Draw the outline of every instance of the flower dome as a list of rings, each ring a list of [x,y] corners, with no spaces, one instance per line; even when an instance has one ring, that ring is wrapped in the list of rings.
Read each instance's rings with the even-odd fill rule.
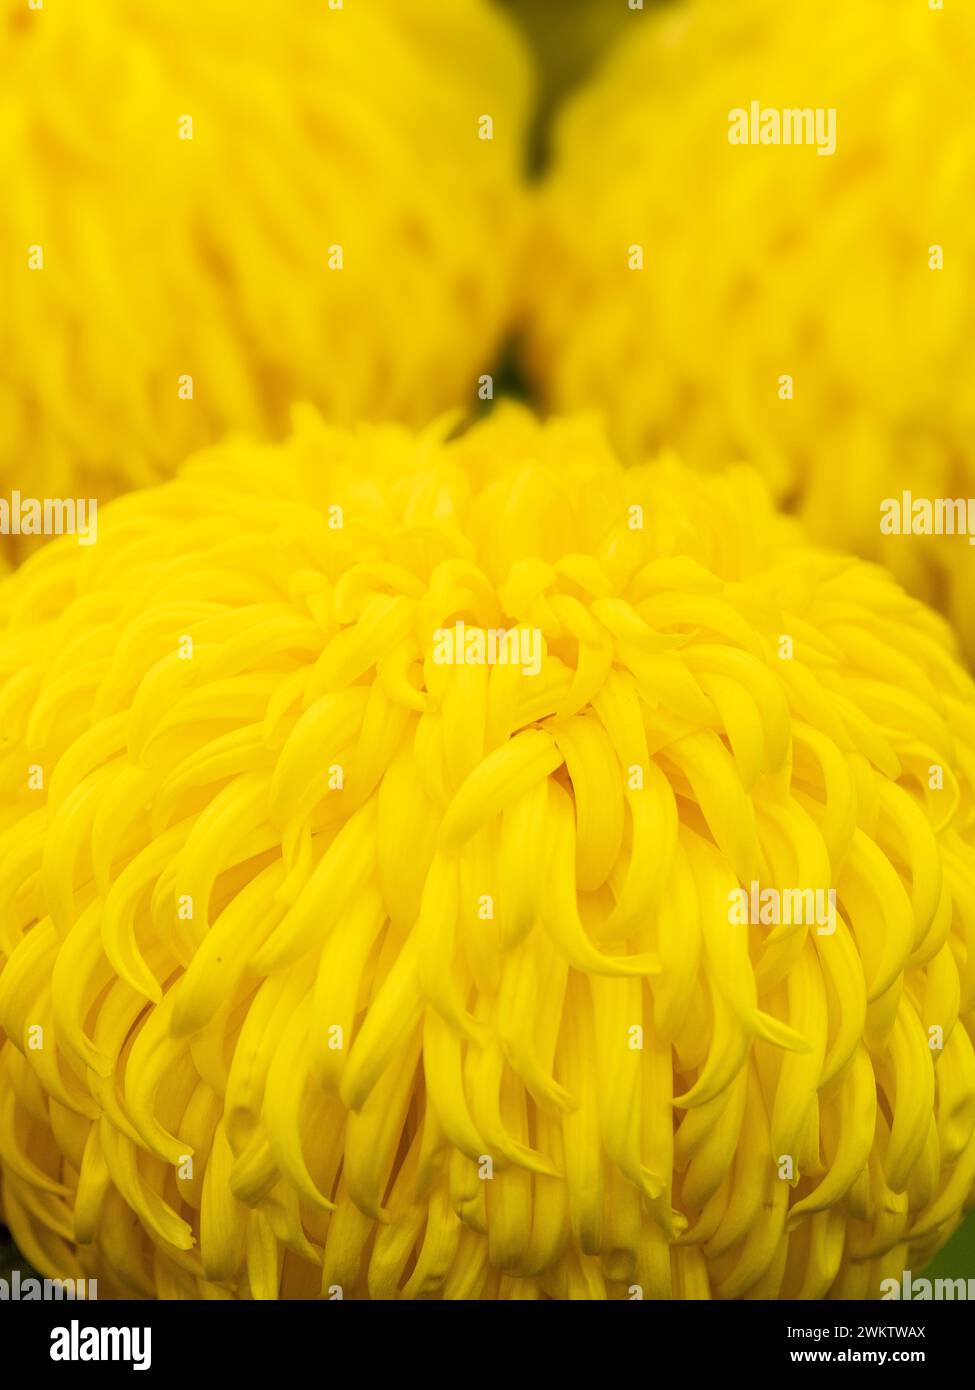
[[[530,84],[524,49],[510,21],[487,0],[369,0],[369,4],[262,0],[103,0],[28,8],[26,0],[0,0],[8,63],[0,103],[5,195],[0,213],[0,493],[99,498],[167,476],[191,451],[237,430],[268,438],[284,436],[294,400],[311,400],[336,424],[389,418],[421,426],[446,408],[477,402],[480,376],[490,373],[512,309],[513,269],[524,226],[520,177]]]
[[[285,445],[232,442],[200,452],[171,481],[106,505],[95,546],[57,539],[0,583],[0,1166],[3,1214],[26,1258],[49,1276],[97,1278],[101,1297],[690,1299],[879,1297],[880,1281],[919,1267],[954,1231],[975,1185],[975,692],[944,622],[875,565],[814,547],[747,467],[701,475],[671,457],[625,469],[589,418],[539,423],[522,407],[502,407],[476,426],[330,428],[304,409]]]
[[[542,398],[552,410],[601,409],[623,457],[639,462],[662,446],[675,447],[689,465],[706,469],[744,460],[759,468],[779,502],[797,508],[816,541],[883,561],[911,591],[947,611],[970,656],[975,653],[970,537],[974,532],[975,347],[969,327],[975,298],[975,233],[967,197],[975,172],[969,99],[975,75],[975,9],[965,4],[932,9],[922,0],[864,0],[860,3],[686,0],[645,12],[559,121],[525,288],[525,362]],[[941,534],[921,516],[906,535],[881,530],[882,504],[907,492],[923,502],[972,498],[971,525],[961,534]]]

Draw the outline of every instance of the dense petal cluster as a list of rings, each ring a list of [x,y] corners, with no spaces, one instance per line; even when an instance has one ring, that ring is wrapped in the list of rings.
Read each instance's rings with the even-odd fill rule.
[[[946,608],[970,653],[975,651],[970,550],[964,539],[882,536],[879,503],[906,488],[928,498],[975,497],[971,444],[975,431],[975,345],[969,328],[975,299],[975,231],[967,195],[975,174],[975,127],[970,110],[975,74],[975,9],[967,4],[932,8],[912,0],[735,0],[689,0],[646,13],[558,123],[554,163],[541,203],[537,251],[526,283],[527,363],[546,401],[553,408],[604,407],[617,446],[634,462],[665,444],[698,468],[746,460],[758,467],[780,500],[797,501],[813,538],[880,559],[915,593]],[[761,112],[786,111],[835,112],[835,153],[819,155],[819,146],[730,142],[732,112],[752,112],[753,101]]]
[[[670,458],[624,470],[589,420],[541,424],[512,406],[461,435],[367,426],[345,434],[302,412],[286,446],[224,444],[194,457],[173,481],[109,504],[94,548],[58,540],[0,584],[0,1156],[3,1212],[24,1254],[47,1273],[99,1275],[102,1289],[162,1296],[536,1298],[877,1297],[880,1279],[917,1267],[955,1228],[975,1182],[975,695],[942,621],[878,567],[812,547],[748,468],[704,476]],[[766,902],[797,890],[835,902],[826,917],[766,913]],[[734,908],[760,890],[761,915]]]
[[[511,307],[514,262],[524,224],[519,179],[530,86],[524,49],[511,23],[486,0],[372,0],[336,7],[320,0],[104,0],[29,8],[25,0],[0,0],[6,76],[0,92],[0,146],[5,188],[0,220],[0,488],[37,496],[97,496],[159,479],[195,449],[239,428],[263,437],[286,434],[292,402],[311,399],[337,424],[386,418],[421,425],[443,410],[476,399],[479,374],[489,371]]]

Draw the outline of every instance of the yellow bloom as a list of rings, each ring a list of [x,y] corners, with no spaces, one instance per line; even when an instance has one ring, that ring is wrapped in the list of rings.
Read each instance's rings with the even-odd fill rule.
[[[518,407],[508,408],[447,443],[448,422],[417,437],[396,426],[338,432],[303,412],[286,446],[228,444],[201,453],[170,483],[109,504],[94,548],[56,541],[0,585],[0,1153],[4,1214],[26,1256],[48,1273],[99,1276],[101,1290],[161,1296],[593,1298],[878,1296],[880,1279],[917,1267],[954,1229],[975,1181],[975,693],[943,622],[875,566],[813,548],[747,468],[705,477],[668,458],[626,471],[587,419],[541,425]]]
[[[324,0],[101,0],[28,9],[26,0],[0,0],[6,76],[0,96],[0,156],[5,175],[0,230],[0,495],[103,496],[168,475],[189,452],[235,429],[280,438],[294,399],[310,399],[337,424],[368,418],[423,424],[445,408],[473,401],[509,319],[513,261],[523,228],[519,174],[529,85],[523,48],[511,24],[484,0],[371,0],[334,9]]]
[[[946,607],[969,652],[975,653],[972,552],[964,538],[885,537],[880,530],[880,502],[909,488],[920,499],[975,497],[975,346],[970,327],[975,299],[975,232],[968,193],[975,175],[975,7],[959,3],[934,12],[923,0],[789,0],[688,0],[646,15],[562,119],[540,217],[539,242],[527,285],[528,357],[532,374],[552,408],[602,407],[624,456],[639,462],[663,443],[698,468],[745,459],[759,467],[778,499],[796,500],[813,538],[881,560],[915,593]],[[817,146],[731,143],[733,112],[751,112],[753,101],[761,111],[821,113],[823,149],[828,149],[828,111],[835,111],[835,153],[820,155]]]

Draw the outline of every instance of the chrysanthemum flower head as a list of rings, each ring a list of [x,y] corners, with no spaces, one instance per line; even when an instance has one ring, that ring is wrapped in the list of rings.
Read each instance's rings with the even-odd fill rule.
[[[334,6],[326,0],[104,0],[29,8],[25,0],[0,0],[7,74],[0,97],[0,146],[6,187],[0,217],[0,494],[96,498],[157,479],[198,447],[238,428],[269,437],[286,433],[293,400],[311,399],[337,424],[384,417],[422,425],[445,408],[474,401],[508,321],[514,257],[523,227],[519,173],[530,86],[523,47],[511,23],[486,0],[384,0]]]
[[[914,592],[947,608],[968,649],[975,651],[970,549],[964,537],[884,536],[880,503],[908,489],[925,500],[975,497],[975,397],[966,386],[975,372],[970,324],[975,292],[975,238],[967,194],[975,173],[971,93],[975,72],[975,9],[965,4],[934,10],[921,0],[865,0],[861,3],[688,0],[645,13],[561,120],[540,216],[539,244],[527,285],[527,357],[533,377],[552,408],[600,405],[625,456],[636,462],[664,443],[698,468],[746,459],[758,467],[780,500],[797,502],[814,538],[882,560]],[[803,144],[790,143],[796,118]]]
[[[200,453],[172,482],[110,503],[95,547],[56,541],[0,585],[0,1158],[4,1213],[25,1255],[40,1268],[126,1294],[444,1298],[870,1297],[952,1233],[975,1182],[975,699],[943,622],[873,565],[813,548],[746,468],[706,477],[670,459],[625,470],[587,419],[543,425],[513,406],[457,437],[375,426],[345,434],[303,414],[287,446],[231,444]]]

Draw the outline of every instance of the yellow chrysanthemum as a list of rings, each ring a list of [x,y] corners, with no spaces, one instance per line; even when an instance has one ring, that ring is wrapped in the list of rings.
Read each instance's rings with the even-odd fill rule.
[[[60,540],[0,585],[0,1027],[0,1157],[5,1215],[24,1253],[41,1269],[144,1295],[554,1298],[879,1296],[879,1280],[920,1264],[954,1229],[975,1181],[975,694],[942,621],[875,566],[812,548],[748,469],[705,477],[668,459],[626,471],[587,421],[542,425],[512,406],[455,440],[374,426],[349,435],[302,416],[286,447],[231,444],[199,454],[172,483],[110,503],[93,549]],[[767,912],[795,892],[833,909]]]
[[[0,230],[0,493],[98,497],[169,474],[189,452],[238,427],[260,436],[284,435],[294,399],[313,400],[338,424],[389,418],[423,426],[442,409],[473,401],[509,318],[513,262],[523,228],[519,176],[529,83],[522,44],[511,23],[486,0],[371,0],[335,8],[323,0],[101,0],[29,9],[25,0],[0,0],[5,79],[0,94],[0,157],[5,175]]]
[[[975,345],[970,328],[975,296],[975,231],[968,194],[975,174],[975,6],[954,3],[934,11],[922,0],[735,0],[688,0],[645,15],[560,123],[528,292],[528,361],[545,398],[553,408],[603,407],[618,446],[635,461],[664,442],[696,467],[746,459],[758,466],[780,499],[796,498],[813,537],[884,561],[916,594],[946,606],[969,651],[975,652],[972,553],[964,538],[882,537],[880,502],[909,488],[920,499],[975,497]],[[733,111],[751,113],[753,101],[761,112],[820,111],[826,150],[830,110],[835,110],[835,154],[818,154],[819,145],[731,144]]]

